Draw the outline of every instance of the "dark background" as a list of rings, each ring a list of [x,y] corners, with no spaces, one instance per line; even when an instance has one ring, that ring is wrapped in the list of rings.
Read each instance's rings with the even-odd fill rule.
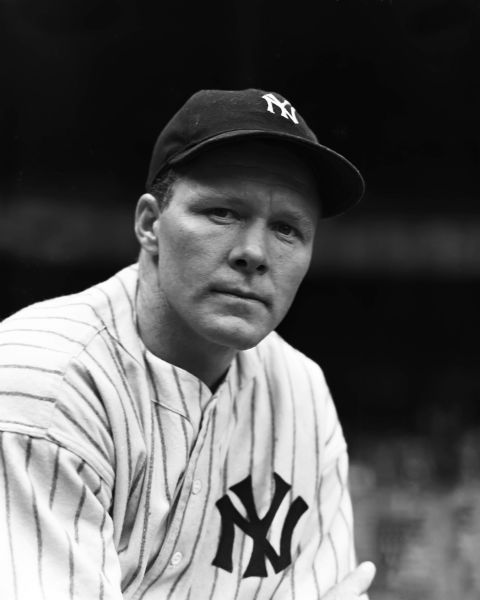
[[[34,300],[78,290],[108,276],[137,257],[131,222],[136,199],[142,192],[151,150],[157,134],[175,110],[197,89],[258,87],[285,95],[313,128],[321,142],[345,154],[361,169],[368,183],[363,203],[344,216],[321,223],[312,269],[280,331],[286,338],[321,364],[334,395],[351,448],[360,516],[366,515],[362,497],[392,508],[381,518],[370,515],[374,535],[360,531],[360,547],[374,556],[381,569],[373,599],[478,598],[480,587],[457,544],[454,552],[444,539],[446,562],[434,563],[457,588],[440,587],[438,574],[422,586],[411,572],[402,579],[398,574],[412,552],[416,513],[394,504],[406,489],[447,498],[438,510],[442,520],[459,518],[449,499],[460,489],[469,494],[477,481],[479,404],[480,210],[478,172],[480,154],[479,89],[480,3],[474,0],[258,0],[153,2],[125,0],[0,0],[0,266],[2,274],[1,317]],[[390,485],[396,490],[387,502],[382,495]],[[477,522],[468,500],[470,526]]]

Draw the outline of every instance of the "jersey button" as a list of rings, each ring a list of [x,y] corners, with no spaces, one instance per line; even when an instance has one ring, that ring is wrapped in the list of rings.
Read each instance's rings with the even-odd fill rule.
[[[201,480],[197,479],[195,480],[194,481],[192,487],[192,493],[196,495],[197,494],[200,492],[202,488],[202,484]]]
[[[171,558],[170,563],[173,566],[177,566],[181,561],[183,557],[182,553],[180,552],[175,552]]]

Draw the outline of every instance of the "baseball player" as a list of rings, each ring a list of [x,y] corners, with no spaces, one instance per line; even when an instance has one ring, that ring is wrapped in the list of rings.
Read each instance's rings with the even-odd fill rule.
[[[139,260],[108,280],[79,293],[34,304],[6,319],[0,327],[0,594],[1,600],[363,600],[375,572],[371,562],[356,568],[346,446],[332,399],[320,367],[283,340],[274,330],[285,315],[308,268],[318,219],[342,212],[359,200],[365,187],[356,167],[320,143],[294,107],[279,94],[254,89],[239,91],[201,91],[192,96],[161,132],[153,151],[145,193],[136,205],[135,228],[140,247]]]

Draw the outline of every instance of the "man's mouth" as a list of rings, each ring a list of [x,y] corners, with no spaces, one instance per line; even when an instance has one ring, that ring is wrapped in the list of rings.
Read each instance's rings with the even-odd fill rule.
[[[216,288],[213,290],[214,292],[241,299],[259,302],[265,305],[268,303],[266,298],[255,293],[250,290],[240,288],[230,287],[222,287],[220,288]]]

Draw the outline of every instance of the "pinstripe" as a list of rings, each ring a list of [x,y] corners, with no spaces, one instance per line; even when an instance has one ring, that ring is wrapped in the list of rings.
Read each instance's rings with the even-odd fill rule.
[[[4,440],[4,433],[1,431],[0,440],[0,455],[2,462],[5,494],[6,516],[8,540],[12,568],[11,570],[13,582],[14,595],[14,599],[17,600],[18,596],[18,589],[16,564],[13,546],[12,531],[10,497],[10,488],[3,444]]]
[[[99,444],[85,428],[79,423],[75,419],[68,411],[64,406],[58,404],[57,408],[66,419],[70,422],[87,438],[90,443],[103,457],[110,465],[111,459],[104,449]]]
[[[332,548],[332,552],[334,557],[335,565],[335,583],[336,585],[339,581],[339,565],[337,551],[335,547],[331,533],[330,531],[327,536]]]
[[[222,495],[225,495],[227,493],[228,471],[228,451],[225,457],[225,463],[223,467],[223,476],[222,491]],[[218,568],[216,568],[211,591],[210,592],[209,600],[212,600],[215,594],[215,588],[217,587],[218,573]],[[230,395],[231,397],[231,390]],[[230,385],[229,388],[230,391]]]
[[[285,369],[284,370],[286,373],[290,395],[290,399],[292,408],[292,439],[293,437],[292,449],[291,480],[291,487],[289,492],[291,500],[293,500],[294,478],[295,474],[296,452],[296,441],[297,437],[296,426],[296,407],[294,397],[294,393],[291,379],[288,367],[288,362],[285,356],[283,345],[281,347],[281,351],[285,365]]]
[[[99,483],[97,487],[93,492],[94,496],[98,497],[102,489],[102,480],[99,476]]]
[[[228,470],[228,453],[227,453],[224,466],[223,472],[222,495],[225,495],[227,492]],[[211,591],[209,596],[209,600],[213,600],[215,593],[219,572],[219,568],[215,568],[214,579],[212,585]]]
[[[167,454],[165,438],[165,434],[160,416],[158,414],[156,406],[154,410],[156,420],[159,430],[159,434],[161,446],[162,456],[162,464],[164,480],[165,490],[168,502],[171,506],[172,500],[169,488],[168,471],[167,460],[166,458]],[[158,401],[158,391],[156,388],[150,365],[145,360],[147,375],[154,392],[155,397]]]
[[[331,432],[327,437],[325,444],[325,448],[326,447],[329,445],[333,438],[339,424],[338,420],[335,420],[335,422],[333,428]]]
[[[236,400],[232,393],[232,388],[230,379],[227,379],[227,384],[230,396],[232,399],[232,407],[234,419],[235,423],[237,423],[238,419],[237,409]]]
[[[104,533],[104,529],[106,522],[107,514],[106,510],[103,515],[102,522],[100,526],[100,530],[102,542],[102,558],[101,567],[102,573],[104,573],[106,558],[106,545]]]
[[[135,310],[133,302],[121,277],[117,275],[115,278],[120,284],[124,292],[128,302],[130,306],[132,318],[135,314]]]
[[[292,435],[293,439],[292,448],[291,482],[291,487],[289,492],[291,501],[293,501],[293,496],[295,484],[295,474],[296,456],[297,438],[296,407],[293,387],[288,366],[288,362],[286,359],[283,344],[281,347],[281,351],[285,365],[285,370],[289,386],[291,404],[292,408]],[[290,571],[291,575],[292,600],[295,600],[296,596],[295,591],[295,562],[292,562]]]
[[[161,415],[159,415],[159,407],[155,406],[155,412],[156,422],[158,426],[159,430],[159,436],[161,444],[162,452],[162,465],[164,481],[166,497],[170,505],[172,504],[172,495],[170,491],[170,487],[169,482],[168,473],[167,450],[166,445],[164,428],[163,427]]]
[[[229,456],[227,451],[225,458],[224,468],[223,472],[222,495],[224,495],[227,493],[228,477],[228,466]],[[214,580],[209,600],[213,600],[212,599],[214,595],[219,573],[219,569],[215,567],[215,573]],[[228,386],[230,395],[231,397],[231,391],[230,382],[228,382]],[[233,404],[233,398],[232,401]]]
[[[215,595],[215,591],[217,587],[218,577],[218,569],[215,569],[215,574],[213,577],[212,589],[210,590],[210,594],[208,598],[208,600],[213,600],[213,598]]]
[[[94,405],[89,398],[85,395],[76,387],[69,381],[64,377],[64,383],[70,387],[89,407],[105,428],[110,436],[112,433],[110,424],[106,415],[101,413]],[[100,393],[95,389],[98,398],[101,397]],[[91,387],[94,388],[93,382],[90,382]]]
[[[242,577],[243,577],[242,572],[242,567],[246,540],[245,535],[242,531],[242,539],[241,543],[239,560],[237,580],[234,598],[234,600],[237,600],[239,594]]]
[[[125,586],[125,590],[138,575],[142,569],[144,560],[146,539],[148,532],[148,522],[150,515],[151,492],[153,476],[153,471],[155,452],[155,441],[154,414],[153,407],[150,407],[150,449],[151,455],[148,474],[146,497],[146,501],[144,511],[144,517],[142,535],[139,557],[137,563],[137,569]]]
[[[237,370],[237,384],[236,389],[239,390],[242,388],[242,384],[243,372],[241,362],[238,353],[237,353],[235,357],[235,359]]]
[[[256,381],[254,378],[253,383],[253,387],[251,396],[250,411],[250,427],[251,435],[250,442],[249,465],[249,473],[253,473],[253,463],[255,448],[255,410],[254,412],[255,401]],[[243,576],[242,572],[242,568],[245,545],[246,538],[246,534],[242,532],[242,539],[240,553],[236,591],[235,593],[234,600],[237,600],[240,589],[241,580]]]
[[[270,595],[270,600],[272,600],[275,596],[278,589],[279,589],[285,578],[291,569],[289,568],[291,567],[288,567],[283,570],[282,575],[280,579],[271,596]]]
[[[315,493],[320,494],[320,451],[319,428],[319,420],[317,406],[310,374],[308,369],[304,368],[307,381],[309,386],[314,418],[314,429],[315,451]],[[314,581],[317,593],[317,600],[321,600],[320,586],[319,585],[316,569],[316,558],[323,542],[323,520],[321,512],[321,506],[320,497],[319,495],[316,504],[319,529],[319,541],[317,550],[315,553],[313,563],[313,573]]]
[[[346,488],[345,482],[342,477],[340,471],[339,463],[341,459],[338,459],[336,463],[336,468],[337,476],[339,480],[341,487],[341,493],[339,501],[339,512],[341,517],[345,524],[348,534],[349,543],[349,547],[353,547],[353,532],[350,524],[342,508],[341,503],[343,499]]]
[[[212,417],[208,425],[212,424],[212,427],[210,443],[210,451],[208,469],[208,479],[207,492],[198,529],[189,563],[187,565],[178,576],[168,594],[166,600],[169,600],[178,584],[185,573],[190,567],[194,559],[197,550],[201,535],[204,526],[207,506],[208,505],[211,492],[212,482],[212,472],[216,421],[217,412],[216,414],[216,407],[212,412]]]
[[[129,544],[130,540],[128,540],[126,544],[121,549],[120,547],[117,553],[119,556],[127,551],[129,547]]]
[[[69,548],[68,552],[69,560],[69,594],[70,600],[73,600],[74,596],[75,586],[75,568],[73,551],[72,547],[72,543],[70,537],[67,532],[68,549]]]
[[[43,541],[36,496],[33,485],[33,482],[31,482],[32,498],[32,506],[35,523],[36,534],[37,542],[37,563],[39,583],[43,598],[45,598],[45,594],[43,578],[42,559],[43,561]]]
[[[57,399],[50,397],[42,396],[19,391],[6,391],[0,390],[0,396],[13,397],[23,397],[46,402],[55,403]]]
[[[267,386],[270,406],[272,418],[271,419],[271,434],[272,438],[271,467],[271,473],[270,477],[271,485],[271,497],[273,500],[274,486],[274,480],[273,476],[274,468],[273,464],[274,448],[274,422],[273,413],[274,415],[273,401],[268,381],[267,382]],[[257,600],[264,582],[264,578],[260,578],[253,600]]]
[[[83,345],[83,341],[78,340],[70,337],[66,335],[53,330],[36,329],[26,328],[17,328],[11,329],[5,328],[0,331],[0,333],[15,333],[20,332],[39,333],[43,333],[48,334],[55,335],[73,343],[80,344],[78,345]]]
[[[275,483],[274,482],[273,474],[275,471],[276,445],[275,416],[275,408],[271,386],[269,378],[266,372],[265,375],[265,381],[266,379],[268,397],[271,414],[271,426],[270,430],[271,440],[271,487],[270,485],[271,492],[271,496],[273,499]]]
[[[115,391],[119,400],[120,405],[122,409],[123,418],[126,434],[126,440],[128,460],[127,462],[128,474],[128,478],[129,486],[131,481],[132,475],[132,454],[130,434],[130,429],[126,412],[125,407],[118,389],[113,381],[110,376],[104,368],[88,350],[84,350],[89,357],[98,367],[102,372],[111,384]]]
[[[273,600],[275,597],[276,593],[280,587],[284,580],[286,576],[290,569],[287,566],[287,568],[283,570],[282,574],[279,581],[272,594],[269,600]]]
[[[110,313],[113,327],[117,340],[120,340],[120,338],[117,327],[115,315],[111,301],[110,297],[101,286],[94,286],[94,290],[101,292],[105,298],[106,298]]]
[[[341,517],[345,524],[349,534],[349,538],[351,533],[349,523],[345,515],[341,506],[339,508],[339,512]]]
[[[260,580],[258,584],[257,588],[252,600],[257,600],[258,597],[264,580],[264,578],[260,578]]]
[[[124,367],[119,354],[118,349],[117,343],[113,343],[114,352],[111,348],[102,335],[101,338],[105,345],[110,355],[115,366],[116,371],[120,377],[121,382],[130,402],[130,404],[140,430],[143,430],[143,428],[137,406],[135,400],[132,395],[128,382]]]
[[[41,372],[50,374],[61,375],[62,371],[54,369],[49,369],[41,367],[31,365],[27,364],[22,365],[20,364],[0,364],[0,369],[16,369],[29,370]]]
[[[315,587],[317,594],[317,600],[321,600],[321,592],[319,583],[318,578],[317,572],[314,565],[313,571],[313,575]]]
[[[270,480],[270,487],[271,497],[273,498],[275,486],[273,475],[275,471],[275,433],[275,408],[271,386],[270,380],[267,369],[264,369],[264,376],[266,384],[268,401],[271,415],[270,430],[271,447],[270,464],[271,479]],[[255,349],[259,362],[263,365],[262,356],[258,347],[258,345]]]
[[[184,437],[185,449],[185,459],[188,463],[189,450],[188,435],[185,422],[182,417],[181,424]],[[175,377],[176,384],[178,388],[182,400],[182,404],[185,406],[184,403],[183,393],[179,384],[177,376],[174,368],[172,365],[172,370]],[[188,412],[185,407],[185,411],[187,414],[187,418],[189,418]],[[181,416],[184,417],[184,415]]]
[[[33,440],[29,436],[27,443],[25,466],[30,485],[32,500],[32,511],[35,523],[35,532],[37,547],[37,571],[40,588],[43,597],[45,598],[42,569],[42,561],[43,541],[39,518],[37,501],[35,492],[33,482],[28,473],[32,454]]]
[[[53,475],[49,498],[49,508],[52,508],[57,486],[59,466],[59,462],[60,446],[56,446],[56,453],[55,457]]]
[[[172,365],[172,370],[177,387],[185,413],[190,422],[191,420],[191,416],[186,402],[184,393],[180,382],[176,368]]]
[[[144,474],[146,466],[148,460],[149,459],[145,458],[137,472],[133,480],[128,494],[129,500],[130,500],[136,490],[137,487]]]
[[[91,323],[81,320],[69,317],[54,315],[39,316],[32,315],[34,316],[25,316],[11,317],[5,322],[9,323],[13,321],[39,320],[58,320],[70,322],[97,329],[97,327]],[[46,306],[41,308],[47,308]]]
[[[28,436],[27,441],[26,451],[25,462],[25,469],[28,471],[29,464],[31,456],[32,442],[32,438]]]
[[[19,425],[23,427],[33,429],[31,430],[36,430],[38,426],[32,425],[32,424],[14,420],[0,419],[1,424],[8,424]]]
[[[340,500],[342,499],[345,489],[345,483],[340,472],[340,457],[336,462],[335,469],[336,473],[340,486],[341,489]]]
[[[93,305],[88,302],[65,302],[57,305],[53,305],[50,303],[43,305],[35,305],[35,311],[44,310],[61,309],[79,307],[85,307],[91,309],[96,318],[98,319],[101,324],[103,329],[105,325],[103,321],[99,316],[97,311],[95,309]],[[48,319],[49,317],[48,315],[44,318]]]
[[[82,486],[82,491],[80,499],[77,508],[74,518],[74,538],[77,545],[79,541],[79,521],[86,497],[86,487],[84,483]]]
[[[44,350],[48,351],[55,352],[62,354],[69,354],[67,351],[49,347],[41,345],[35,344],[15,342],[4,342],[0,343],[0,347],[24,347]]]

